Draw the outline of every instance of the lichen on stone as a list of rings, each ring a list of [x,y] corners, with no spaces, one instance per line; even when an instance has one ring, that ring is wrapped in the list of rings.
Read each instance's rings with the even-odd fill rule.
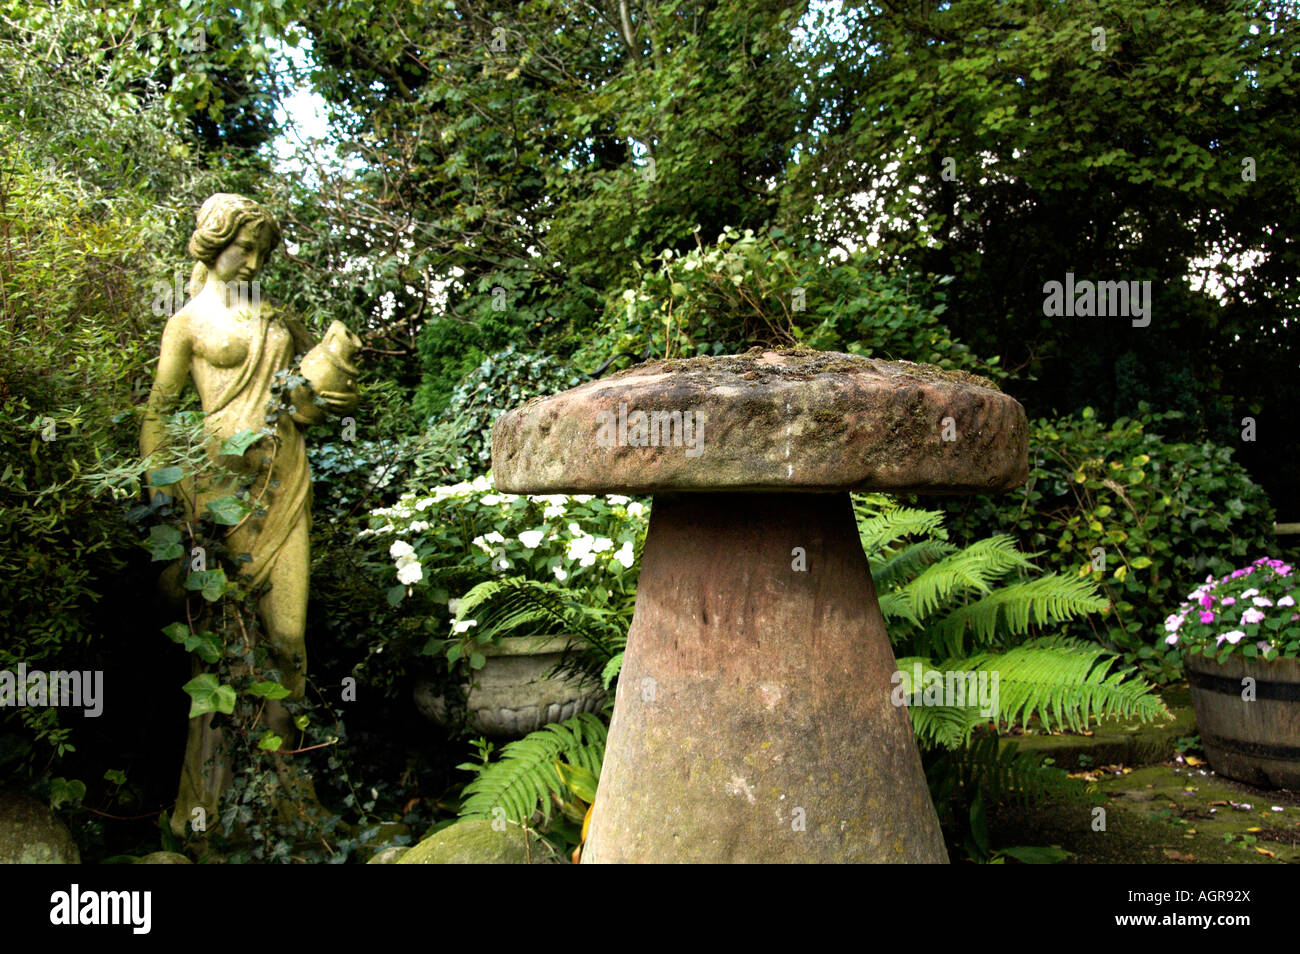
[[[940,380],[999,391],[998,386],[991,380],[964,370],[948,370],[932,364],[906,361],[887,361],[839,352],[821,351],[801,346],[784,348],[754,347],[741,354],[684,358],[659,359],[632,366],[606,376],[603,381],[632,376],[690,373],[711,378],[728,376],[755,383],[761,383],[774,378],[805,379],[824,374],[844,374],[868,372],[888,376],[908,375],[927,381]],[[797,361],[778,363],[761,360],[769,353]]]

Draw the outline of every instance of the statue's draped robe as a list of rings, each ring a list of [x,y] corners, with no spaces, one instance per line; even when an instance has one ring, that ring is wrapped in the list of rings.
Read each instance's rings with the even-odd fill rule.
[[[275,373],[292,367],[294,354],[307,352],[315,342],[298,321],[278,315],[271,305],[263,304],[260,313],[248,319],[254,324],[246,357],[221,394],[204,407],[209,456],[227,468],[254,478],[249,490],[255,510],[229,532],[226,541],[232,559],[245,552],[253,558],[240,567],[241,582],[253,588],[266,582],[295,527],[310,527],[311,480],[302,433],[288,413],[279,415],[275,439],[262,439],[239,457],[219,454],[222,442],[242,431],[264,428]],[[187,746],[172,829],[180,837],[195,819],[194,807],[202,807],[207,828],[217,825],[220,797],[233,778],[223,730],[212,727],[212,713],[190,719]],[[231,494],[235,488],[228,483],[210,482],[195,487],[195,508],[202,514],[208,501]],[[288,742],[292,728],[286,711],[278,701],[267,700],[268,726]],[[281,780],[290,788],[307,795],[311,790],[309,779],[292,780],[287,766],[281,766]]]
[[[229,533],[226,542],[232,557],[247,552],[253,560],[240,568],[245,584],[254,587],[264,583],[291,533],[300,521],[310,525],[311,480],[302,433],[287,413],[279,416],[275,441],[263,440],[248,450],[242,459],[227,455],[219,460],[225,467],[256,475],[250,490],[253,505],[266,514],[252,513]],[[295,322],[286,322],[267,306],[250,321],[257,322],[246,359],[226,389],[205,411],[210,456],[217,460],[221,443],[242,431],[259,429],[266,425],[267,404],[276,372],[290,368],[295,350],[307,351],[311,338],[295,340],[295,330],[304,337],[307,333]],[[201,513],[207,501],[230,493],[232,488],[219,486],[199,489],[197,506]]]

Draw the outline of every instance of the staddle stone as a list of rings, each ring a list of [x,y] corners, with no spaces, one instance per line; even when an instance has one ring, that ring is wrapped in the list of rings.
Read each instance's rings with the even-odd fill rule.
[[[848,491],[1001,492],[1027,477],[1027,428],[1023,407],[983,379],[927,366],[803,350],[755,351],[744,355],[655,362],[528,403],[498,419],[492,437],[497,488],[510,493],[653,493],[655,497],[602,774],[582,862],[947,862],[906,709],[890,702],[896,665],[853,518]]]

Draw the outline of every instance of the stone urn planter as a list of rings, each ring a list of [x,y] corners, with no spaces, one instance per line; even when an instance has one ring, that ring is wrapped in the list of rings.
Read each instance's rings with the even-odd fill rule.
[[[1219,774],[1261,787],[1300,790],[1300,660],[1283,658],[1267,661],[1232,655],[1221,663],[1199,654],[1188,654],[1184,661],[1193,700],[1199,734],[1210,765]],[[1253,700],[1245,681],[1253,678]]]
[[[496,643],[478,647],[487,659],[483,668],[475,672],[472,683],[466,685],[468,726],[475,732],[492,737],[520,737],[547,724],[564,720],[578,713],[595,711],[604,703],[606,694],[600,684],[569,673],[550,675],[573,641],[566,637],[504,637]],[[428,681],[420,681],[415,688],[415,703],[422,714],[441,725],[450,725],[447,702]]]
[[[1028,473],[1026,416],[1020,404],[982,379],[927,366],[802,349],[744,354],[652,362],[516,408],[495,421],[492,466],[498,490],[510,493],[654,494],[653,507],[605,757],[582,862],[706,863],[948,862],[906,708],[891,704],[891,675],[897,669],[853,516],[849,492],[1002,493],[1023,483]]]

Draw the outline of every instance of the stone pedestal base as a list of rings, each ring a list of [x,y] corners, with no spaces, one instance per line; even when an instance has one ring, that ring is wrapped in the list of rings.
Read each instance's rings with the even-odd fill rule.
[[[641,862],[781,863],[882,862],[948,862],[905,708],[891,705],[892,675],[896,667],[846,494],[698,493],[656,496],[606,755],[582,863]]]

